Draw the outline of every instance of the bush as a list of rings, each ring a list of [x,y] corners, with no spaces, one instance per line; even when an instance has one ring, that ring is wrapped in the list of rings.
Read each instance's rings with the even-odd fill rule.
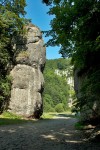
[[[54,107],[53,109],[51,105],[46,102],[44,105],[44,112],[55,112],[55,110]]]
[[[51,107],[49,110],[49,112],[55,112],[55,109]]]
[[[64,107],[63,103],[60,103],[55,106],[55,111],[59,113],[60,112],[64,112]]]
[[[0,114],[1,112],[2,114],[3,110],[7,109],[10,98],[11,90],[11,77],[9,76],[2,77],[1,75],[0,80]]]

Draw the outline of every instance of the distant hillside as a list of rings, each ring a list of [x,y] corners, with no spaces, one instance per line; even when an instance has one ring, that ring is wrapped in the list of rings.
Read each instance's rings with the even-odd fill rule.
[[[69,109],[69,103],[71,99],[72,94],[70,93],[74,93],[72,91],[72,85],[68,82],[71,78],[73,82],[72,73],[72,67],[70,63],[70,59],[66,59],[60,58],[61,59],[57,59],[47,60],[46,63],[45,69],[44,71],[45,85],[43,97],[44,105],[44,111],[47,112],[58,111],[56,112],[67,111],[65,110]]]

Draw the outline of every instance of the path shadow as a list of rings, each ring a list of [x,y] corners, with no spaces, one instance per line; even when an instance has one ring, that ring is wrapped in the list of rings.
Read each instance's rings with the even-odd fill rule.
[[[40,119],[42,120],[37,120],[36,122],[32,121],[25,121],[28,123],[23,124],[7,126],[0,126],[0,150],[23,150],[46,150],[44,149],[51,150],[100,150],[100,144],[98,145],[92,144],[87,141],[84,141],[84,139],[81,134],[80,131],[75,130],[74,125],[74,124],[76,121],[76,119],[75,118],[71,118],[65,117],[67,118],[58,119],[60,118],[46,120]]]

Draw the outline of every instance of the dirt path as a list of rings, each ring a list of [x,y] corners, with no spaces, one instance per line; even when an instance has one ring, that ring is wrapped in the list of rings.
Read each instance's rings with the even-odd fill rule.
[[[83,136],[80,131],[75,130],[74,125],[77,119],[73,118],[61,116],[59,116],[55,118],[50,120],[40,120],[34,123],[29,123],[18,125],[12,125],[4,126],[0,126],[0,150],[100,150],[100,145],[94,144],[93,142],[93,144],[86,142]]]

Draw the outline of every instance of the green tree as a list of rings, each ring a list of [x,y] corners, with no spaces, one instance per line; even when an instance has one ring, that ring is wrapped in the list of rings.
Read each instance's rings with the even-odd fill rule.
[[[60,103],[56,105],[55,108],[56,112],[61,113],[59,112],[64,112],[64,104],[62,103]]]
[[[24,33],[23,31],[23,27],[26,22],[26,19],[24,19],[25,11],[24,9],[26,5],[26,1],[24,0],[1,0],[0,3],[0,86],[0,112],[2,112],[6,103],[7,102],[8,102],[10,95],[10,88],[11,86],[9,77],[8,77],[11,67],[15,62],[16,49],[13,48],[14,44],[14,38]]]
[[[51,22],[51,30],[46,32],[46,36],[50,36],[52,37],[47,43],[47,45],[55,46],[56,45],[61,45],[60,53],[61,53],[63,57],[67,57],[72,56],[73,64],[74,64],[74,68],[79,70],[78,72],[78,76],[86,75],[86,80],[82,83],[82,87],[80,93],[81,91],[82,95],[81,99],[78,99],[75,105],[81,109],[85,106],[87,105],[92,108],[93,105],[95,100],[100,101],[100,98],[98,93],[98,89],[100,90],[98,84],[100,84],[100,77],[99,79],[100,73],[100,58],[99,60],[100,52],[100,1],[98,0],[67,0],[69,1],[63,0],[44,0],[44,1],[47,5],[51,3],[50,7],[50,11],[48,13],[49,15],[53,15],[54,17],[52,21]]]
[[[60,103],[63,103],[63,109],[65,112],[68,106],[69,92],[69,85],[68,85],[66,80],[66,76],[60,76],[55,73],[55,70],[58,69],[59,69],[58,63],[63,65],[61,66],[65,69],[64,67],[67,66],[66,69],[66,71],[69,67],[70,66],[69,59],[65,59],[59,58],[61,59],[47,60],[44,72],[45,83],[44,90],[43,98],[44,104],[44,111],[52,110],[51,109],[52,107],[54,112],[54,110],[56,105]],[[61,69],[60,72],[65,71]]]
[[[100,2],[97,0],[93,1],[95,0],[67,0],[69,1],[63,0],[51,0],[52,4],[50,10],[48,13],[55,16],[53,20],[51,21],[51,25],[52,29],[49,31],[47,31],[47,37],[48,35],[52,36],[52,39],[49,40],[47,44],[51,45],[52,46],[59,45],[61,44],[60,54],[61,52],[63,56],[68,56],[73,54],[74,52],[76,57],[77,56],[77,52],[79,52],[84,55],[79,57],[83,58],[86,52],[86,51],[90,50],[94,48],[96,50],[98,49],[100,45],[98,40],[99,40],[100,27],[99,29],[100,21],[99,23],[100,16],[100,11],[99,6],[100,8]]]

